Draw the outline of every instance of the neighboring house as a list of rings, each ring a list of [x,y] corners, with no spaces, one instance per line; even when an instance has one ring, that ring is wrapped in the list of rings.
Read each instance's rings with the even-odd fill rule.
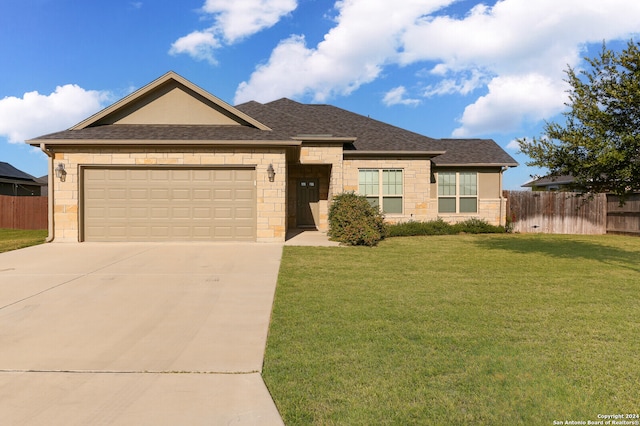
[[[38,182],[42,185],[41,188],[41,195],[44,196],[48,196],[49,175],[45,175],[38,178],[36,178],[36,182]]]
[[[496,224],[505,222],[505,201],[502,196],[502,171],[518,164],[492,140],[445,140],[433,139],[328,105],[305,105],[285,98],[265,104],[250,102],[233,107],[171,71],[155,81],[68,130],[26,141],[50,155],[50,172],[64,175],[52,178],[53,196],[50,200],[50,237],[60,241],[242,240],[269,242],[284,241],[288,229],[308,227],[326,231],[328,227],[328,210],[333,195],[351,190],[367,196],[372,203],[382,208],[388,221],[429,220],[441,217],[449,221],[480,218]]]
[[[548,176],[539,178],[531,181],[522,185],[521,187],[531,188],[532,191],[572,191],[571,184],[573,184],[574,180],[573,176],[566,176],[554,176],[552,177]]]
[[[41,196],[41,191],[42,183],[32,176],[16,168],[10,164],[5,162],[0,162],[0,195],[17,196]]]

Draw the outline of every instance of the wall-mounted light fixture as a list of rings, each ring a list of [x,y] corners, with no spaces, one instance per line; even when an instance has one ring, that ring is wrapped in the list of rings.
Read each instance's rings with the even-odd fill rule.
[[[274,182],[275,176],[275,171],[272,164],[269,164],[268,168],[267,169],[268,177],[270,182]]]
[[[66,173],[65,167],[63,163],[59,163],[57,167],[55,169],[55,176],[60,179],[61,182],[64,182],[66,180],[66,176],[67,172]]]

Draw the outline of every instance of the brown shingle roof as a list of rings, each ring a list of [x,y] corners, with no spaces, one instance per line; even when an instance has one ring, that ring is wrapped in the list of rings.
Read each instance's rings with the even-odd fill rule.
[[[284,98],[268,103],[248,102],[234,107],[238,110],[272,129],[265,131],[249,125],[152,125],[119,124],[91,126],[81,129],[63,131],[42,136],[29,142],[54,141],[106,141],[186,141],[288,141],[303,135],[323,135],[335,138],[355,138],[355,142],[345,144],[345,150],[367,152],[423,152],[446,151],[446,153],[431,159],[436,166],[459,165],[517,165],[514,159],[491,139],[435,139],[369,118],[331,105],[303,104]]]

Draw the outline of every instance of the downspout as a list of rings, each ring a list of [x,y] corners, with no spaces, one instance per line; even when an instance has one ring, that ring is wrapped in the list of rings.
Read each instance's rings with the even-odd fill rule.
[[[499,225],[504,226],[506,226],[506,213],[505,211],[503,215],[504,196],[503,193],[504,193],[503,186],[503,174],[507,169],[508,171],[509,166],[503,166],[500,171],[499,178],[499,186],[500,212],[500,216]]]
[[[53,241],[54,237],[54,211],[53,207],[54,203],[54,186],[53,188],[54,181],[53,177],[54,173],[53,166],[54,161],[54,157],[52,153],[47,149],[45,144],[41,142],[40,149],[49,157],[48,166],[48,235],[45,241],[48,243]]]

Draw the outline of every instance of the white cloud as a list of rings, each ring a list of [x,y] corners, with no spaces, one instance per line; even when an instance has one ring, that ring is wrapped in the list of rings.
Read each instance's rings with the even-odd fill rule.
[[[345,0],[336,2],[336,8],[339,12],[336,26],[330,30],[316,47],[308,47],[303,36],[293,36],[282,42],[274,49],[268,62],[258,67],[247,82],[242,82],[236,93],[235,102],[241,102],[249,100],[266,101],[282,96],[296,97],[311,93],[314,100],[321,102],[334,95],[347,95],[361,86],[379,77],[385,65],[395,62],[401,45],[401,35],[418,17],[436,10],[454,0],[403,0],[396,2],[390,9],[388,0]]]
[[[567,85],[561,80],[556,80],[540,74],[533,73],[524,75],[514,75],[500,76],[493,79],[488,85],[489,92],[476,100],[476,102],[466,107],[460,121],[462,126],[454,130],[453,137],[467,137],[482,134],[501,132],[505,133],[517,130],[522,121],[536,122],[559,113],[563,110],[567,94],[566,93]]]
[[[31,138],[68,128],[100,110],[111,99],[111,95],[106,92],[86,90],[76,85],[68,84],[63,86],[58,86],[54,92],[48,95],[42,95],[36,91],[25,93],[22,98],[12,97],[6,97],[0,101],[0,135],[6,136],[10,143],[19,143]]]
[[[483,93],[466,107],[454,135],[469,136],[518,129],[523,121],[549,118],[563,108],[566,86],[563,82],[566,66],[579,66],[587,44],[628,38],[638,31],[637,18],[640,14],[640,3],[636,0],[499,0],[493,6],[477,5],[461,18],[433,14],[452,4],[456,0],[395,0],[391,9],[387,0],[344,0],[336,2],[336,24],[316,46],[308,46],[303,35],[291,36],[277,46],[266,63],[258,66],[248,80],[240,84],[236,92],[236,103],[249,100],[268,101],[282,96],[293,97],[309,96],[315,101],[325,101],[330,97],[348,95],[361,86],[391,73],[390,65],[401,66],[421,64],[430,69],[429,74],[419,73],[411,86],[424,85],[421,95],[428,98],[456,94],[468,97],[481,88]],[[418,96],[405,92],[403,98],[412,99]],[[464,7],[464,2],[459,2],[457,8]]]
[[[428,98],[436,96],[455,94],[467,95],[476,89],[485,85],[487,81],[487,76],[481,70],[473,69],[468,73],[456,73],[462,77],[457,79],[453,78],[446,78],[440,81],[435,85],[429,85],[424,92],[423,96]]]
[[[510,150],[511,151],[519,151],[520,149],[520,147],[517,139],[514,139],[508,143],[506,147],[506,149]]]
[[[213,55],[213,51],[221,46],[220,42],[217,40],[212,32],[204,31],[194,31],[188,35],[180,38],[175,42],[172,45],[169,53],[174,55],[184,53],[188,54],[198,60],[205,60],[215,65],[217,62]]]
[[[285,16],[297,8],[297,0],[238,0],[234,1],[224,0],[207,0],[203,7],[203,11],[216,16],[216,23],[214,27],[217,31],[222,34],[226,42],[231,44],[242,38],[250,36],[274,25],[284,16]]]
[[[418,99],[405,98],[407,91],[404,86],[400,86],[393,89],[386,93],[383,99],[383,103],[388,106],[398,105],[402,105],[415,106],[422,102]]]
[[[225,44],[232,44],[272,26],[279,22],[282,17],[287,15],[297,8],[297,0],[241,0],[237,1],[221,0],[207,0],[201,10],[204,14],[214,15],[214,25],[202,31],[195,31],[186,36],[181,37],[172,44],[169,53],[174,55],[184,53],[188,54],[198,60],[205,60],[216,65],[214,52]]]

